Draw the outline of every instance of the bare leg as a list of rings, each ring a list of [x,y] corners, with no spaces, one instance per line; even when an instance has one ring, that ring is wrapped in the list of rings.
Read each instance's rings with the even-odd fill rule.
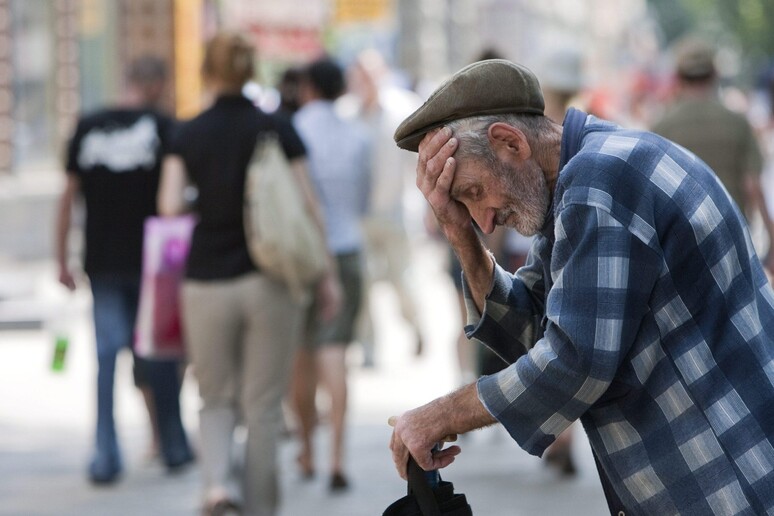
[[[346,345],[341,343],[323,345],[318,352],[318,372],[321,383],[329,394],[331,401],[330,417],[332,432],[331,465],[332,485],[333,489],[347,486],[334,486],[336,477],[343,477],[343,451],[347,397]]]
[[[314,461],[312,440],[317,420],[315,398],[317,381],[316,364],[316,354],[314,350],[302,348],[296,352],[294,360],[290,395],[293,408],[297,418],[299,438],[301,449],[297,460],[304,478],[310,478],[314,473]]]

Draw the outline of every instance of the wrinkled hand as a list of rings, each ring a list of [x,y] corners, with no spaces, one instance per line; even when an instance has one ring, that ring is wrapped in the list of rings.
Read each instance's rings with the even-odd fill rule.
[[[340,281],[337,275],[333,273],[327,273],[318,285],[316,294],[318,303],[318,317],[323,322],[328,322],[334,319],[338,314],[341,309],[343,302],[343,292]]]
[[[428,133],[419,145],[416,184],[430,205],[444,233],[450,229],[469,226],[471,222],[471,217],[466,207],[461,203],[450,197],[450,191],[456,168],[456,161],[452,156],[457,148],[458,140],[452,137],[452,131],[445,127]]]
[[[452,463],[461,451],[460,447],[455,445],[436,451],[431,450],[437,443],[457,440],[455,435],[449,435],[439,429],[436,413],[431,403],[405,413],[399,417],[391,417],[388,423],[394,427],[389,447],[391,451],[397,472],[406,481],[408,477],[407,469],[409,454],[413,457],[417,464],[425,471],[444,468]]]

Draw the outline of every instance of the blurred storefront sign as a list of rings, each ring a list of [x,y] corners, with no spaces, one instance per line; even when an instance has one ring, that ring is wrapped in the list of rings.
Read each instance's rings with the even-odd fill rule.
[[[323,33],[319,27],[284,26],[260,24],[247,24],[244,29],[254,37],[260,59],[287,61],[291,62],[298,61],[305,61],[321,54],[324,50],[322,42]]]
[[[335,0],[334,7],[334,23],[339,24],[369,22],[379,22],[393,15],[393,1],[389,0]]]
[[[246,0],[223,0],[219,3],[220,23],[221,27],[244,32],[252,36],[257,49],[257,60],[260,82],[269,85],[274,84],[282,71],[288,66],[306,62],[322,54],[325,50],[326,29],[329,25],[331,15],[330,2],[318,0],[276,0],[257,2]]]

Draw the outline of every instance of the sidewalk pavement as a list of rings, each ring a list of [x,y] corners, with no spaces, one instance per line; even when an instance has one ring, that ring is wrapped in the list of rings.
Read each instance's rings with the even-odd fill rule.
[[[149,435],[147,419],[139,393],[132,386],[130,357],[126,353],[119,360],[116,383],[117,425],[125,463],[122,479],[111,487],[95,487],[86,482],[85,469],[92,442],[95,397],[93,382],[95,370],[89,296],[85,288],[70,297],[54,284],[53,268],[38,264],[34,271],[42,304],[67,309],[71,343],[64,372],[50,371],[53,338],[49,327],[0,331],[0,465],[0,516],[35,515],[77,516],[198,515],[200,473],[196,466],[170,476],[158,462],[146,458]],[[429,249],[417,272],[426,346],[422,357],[413,356],[413,335],[400,318],[393,292],[378,284],[371,302],[375,311],[376,367],[362,369],[360,346],[352,345],[351,353],[349,429],[347,439],[347,466],[352,488],[342,494],[329,494],[327,470],[328,427],[323,426],[317,434],[317,476],[310,481],[302,481],[295,466],[296,444],[290,436],[280,446],[281,481],[283,500],[280,516],[325,515],[348,516],[378,515],[405,492],[405,484],[395,473],[388,447],[390,432],[386,419],[445,393],[457,386],[454,344],[459,319],[454,292],[442,269],[443,251]],[[607,511],[588,444],[580,426],[576,424],[574,453],[579,471],[576,477],[562,478],[536,458],[524,453],[499,426],[460,437],[462,452],[455,463],[441,472],[444,479],[454,482],[456,492],[464,492],[476,515],[572,514],[576,516],[601,515]],[[181,393],[185,423],[196,447],[197,399],[195,380],[189,373]],[[20,275],[31,268],[20,268]]]

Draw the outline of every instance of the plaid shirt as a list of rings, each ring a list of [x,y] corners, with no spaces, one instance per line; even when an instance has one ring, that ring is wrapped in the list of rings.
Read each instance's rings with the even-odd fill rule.
[[[755,252],[743,217],[711,170],[687,150],[651,133],[629,131],[572,109],[565,120],[560,171],[550,218],[532,246],[527,264],[512,275],[497,267],[483,315],[479,315],[468,293],[468,336],[484,342],[512,364],[501,372],[478,380],[480,400],[526,451],[537,456],[574,420],[581,419],[607,481],[629,514],[774,514],[774,297]]]

